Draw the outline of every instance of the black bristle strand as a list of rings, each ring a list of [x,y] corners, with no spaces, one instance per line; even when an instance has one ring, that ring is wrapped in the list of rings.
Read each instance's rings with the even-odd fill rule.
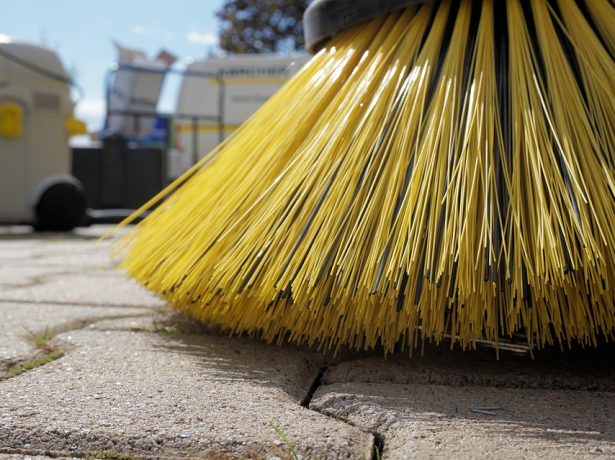
[[[335,283],[332,279],[327,289],[327,293],[323,302],[323,307],[327,307],[328,306],[330,302],[333,289]]]
[[[527,272],[527,267],[524,261],[522,264],[522,282],[523,288],[522,297],[527,306],[531,308],[532,304],[531,289],[528,281]]]
[[[408,189],[411,177],[414,170],[414,158],[412,158],[406,168],[402,190],[396,201],[395,207],[391,224],[391,228],[393,228],[399,216],[402,204],[405,199]],[[393,241],[393,235],[391,235],[388,241],[384,251],[381,257],[376,279],[370,292],[372,295],[376,293],[381,282],[386,264]],[[442,0],[436,0],[429,19],[429,27],[426,28],[426,32],[421,39],[421,44],[419,49],[422,49],[429,35],[429,31],[431,30],[431,25],[434,21]],[[429,102],[426,103],[426,109],[429,105]],[[411,68],[409,68],[408,73],[411,73]]]
[[[396,312],[401,312],[403,308],[405,301],[405,296],[406,296],[405,292],[409,277],[406,271],[404,271],[401,282],[399,287],[399,291],[398,295],[397,302]]]
[[[576,4],[579,9],[583,15],[585,20],[594,32],[596,36],[601,43],[605,51],[610,55],[612,60],[615,60],[615,56],[602,35],[599,32],[598,28],[595,23],[589,11],[585,0],[576,0]]]
[[[414,301],[414,305],[418,305],[422,293],[423,283],[423,278],[424,280],[423,274],[425,265],[426,257],[426,251],[423,251],[420,267],[418,272],[419,274],[417,278],[417,283],[415,293]],[[404,271],[404,277],[407,277],[407,272]]]
[[[557,15],[557,19],[553,20],[552,23],[556,31],[561,46],[568,61],[569,66],[573,74],[585,102],[587,103],[587,94],[579,64],[573,47],[568,37],[562,28],[560,22],[562,20],[558,2],[555,0],[549,0],[549,5],[551,6],[553,14]]]
[[[527,26],[532,43],[537,66],[539,73],[538,78],[542,87],[546,88],[547,98],[552,90],[547,85],[546,72],[543,55],[540,46],[536,30],[536,26],[529,3],[524,1],[522,3]],[[565,182],[569,198],[571,202],[575,215],[580,226],[582,225],[578,204],[567,169],[566,168],[563,153],[560,148],[558,143],[553,140],[553,147],[557,153],[560,167],[560,171]],[[547,127],[550,121],[546,120]]]
[[[453,264],[450,277],[448,295],[449,298],[453,298],[455,296],[456,292],[456,280],[458,268],[458,264],[456,260]]]
[[[466,96],[470,93],[467,89],[469,84],[470,76],[473,69],[473,56],[480,19],[482,7],[482,3],[474,1],[472,4],[472,10],[468,33],[468,42],[464,58],[464,68],[461,87],[463,92]],[[446,213],[447,204],[442,202],[438,219],[433,257],[431,267],[427,269],[426,278],[432,282],[436,271],[436,266],[441,245],[441,241]],[[451,175],[458,157],[455,156],[458,150],[457,143],[458,136],[457,127],[463,132],[465,124],[464,114],[462,110],[459,114],[462,122],[455,126],[455,130],[453,134],[453,143],[450,150],[448,158],[448,164],[445,190],[441,193],[446,194],[447,189],[450,184]],[[452,36],[452,27],[449,22],[447,25],[447,33]],[[456,12],[451,12],[450,20],[453,14],[456,15],[460,5],[457,4]],[[467,102],[464,98],[461,105],[463,107],[467,107]],[[446,49],[451,44],[446,43]],[[447,54],[442,53],[441,58]],[[436,90],[434,86],[431,90]]]
[[[248,285],[261,263],[265,256],[261,254],[261,255],[257,256],[252,266],[244,278],[237,292],[239,295],[243,292]]]
[[[275,283],[277,286],[287,269],[291,261],[312,224],[312,223],[330,190],[333,183],[336,178],[343,163],[343,159],[339,163],[337,167],[318,200],[307,221],[302,231],[290,252],[285,262]]]
[[[499,206],[502,219],[506,219],[509,202],[509,195],[504,179],[504,169],[502,163],[502,155],[506,160],[506,166],[510,167],[511,161],[509,113],[509,47],[507,14],[505,2],[494,2],[494,18],[497,59],[496,60],[496,80],[502,137],[504,152],[500,152],[500,145],[496,143],[496,176]],[[500,248],[495,252],[500,258],[498,269],[500,273],[499,280],[501,290],[503,290],[506,280],[506,270],[504,254],[500,254]],[[506,239],[510,242],[510,225],[505,224]],[[499,230],[500,223],[499,218],[496,222]]]
[[[561,246],[562,246],[562,251],[564,258],[564,273],[567,274],[571,272],[572,268],[572,263],[569,249],[566,243],[562,229],[558,227]]]

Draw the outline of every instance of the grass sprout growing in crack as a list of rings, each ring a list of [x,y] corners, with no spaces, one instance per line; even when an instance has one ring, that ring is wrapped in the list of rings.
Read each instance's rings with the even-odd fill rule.
[[[162,326],[158,324],[156,320],[153,320],[151,326],[149,327],[144,329],[144,331],[149,333],[166,334],[170,334],[176,331],[178,325],[174,324],[169,326]]]
[[[375,458],[372,458],[372,460],[381,460],[381,456],[380,449],[377,447],[375,447]],[[361,460],[367,460],[367,458],[365,452],[361,446]]]
[[[287,458],[290,460],[302,460],[303,458],[302,456],[297,454],[291,442],[281,429],[274,425],[271,427],[281,436],[288,448],[290,452],[290,457],[287,456],[283,458],[281,457],[272,457],[268,460],[282,460]],[[319,460],[320,456],[313,458],[313,460]]]
[[[42,333],[36,333],[25,327],[24,328],[30,335],[28,342],[44,353],[43,357],[37,352],[38,357],[34,356],[30,361],[15,364],[7,368],[2,373],[0,370],[0,381],[2,381],[22,374],[47,364],[63,357],[64,353],[55,348],[49,342],[56,336],[56,331],[48,326]]]
[[[42,333],[36,333],[24,326],[24,329],[29,333],[30,337],[28,341],[29,342],[38,348],[44,349],[48,347],[48,343],[51,339],[55,337],[56,333],[54,328],[50,328],[47,325]]]

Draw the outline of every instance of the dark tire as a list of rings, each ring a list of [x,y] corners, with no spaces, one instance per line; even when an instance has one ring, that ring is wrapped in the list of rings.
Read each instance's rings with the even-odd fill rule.
[[[50,186],[43,194],[36,207],[37,224],[35,229],[45,231],[68,231],[73,229],[85,221],[86,217],[87,204],[83,193],[78,187],[70,183],[61,183]]]

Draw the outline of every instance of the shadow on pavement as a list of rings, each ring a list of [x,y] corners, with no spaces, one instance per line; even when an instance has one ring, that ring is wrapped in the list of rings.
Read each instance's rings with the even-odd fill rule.
[[[378,425],[395,423],[403,431],[404,424],[433,424],[436,428],[441,420],[473,426],[478,423],[496,435],[519,438],[549,438],[556,441],[574,443],[593,439],[615,444],[615,422],[612,417],[615,410],[615,343],[601,343],[598,348],[582,348],[578,346],[562,351],[556,346],[534,351],[533,360],[525,344],[513,341],[503,344],[497,359],[494,348],[483,344],[473,351],[451,350],[449,344],[427,344],[421,357],[421,350],[415,350],[412,358],[407,351],[384,357],[380,349],[364,352],[344,351],[337,358],[305,347],[286,344],[282,346],[268,345],[258,340],[220,335],[174,313],[167,323],[179,325],[177,331],[168,336],[166,350],[196,356],[206,370],[206,378],[226,381],[249,380],[264,386],[281,389],[299,401],[304,398],[319,369],[327,368],[322,378],[320,393],[335,394],[337,409],[328,410],[327,402],[314,405],[316,410],[360,427],[378,431]],[[473,412],[472,407],[499,406],[513,409],[499,411],[495,417]],[[375,427],[361,420],[375,415]]]

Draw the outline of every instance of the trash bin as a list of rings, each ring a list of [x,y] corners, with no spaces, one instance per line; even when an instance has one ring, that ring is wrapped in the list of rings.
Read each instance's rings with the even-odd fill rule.
[[[159,192],[166,186],[167,169],[166,150],[161,148],[152,148],[132,147],[123,135],[114,133],[104,137],[100,148],[73,148],[73,175],[82,182],[91,208],[96,209],[136,209],[142,205]]]

